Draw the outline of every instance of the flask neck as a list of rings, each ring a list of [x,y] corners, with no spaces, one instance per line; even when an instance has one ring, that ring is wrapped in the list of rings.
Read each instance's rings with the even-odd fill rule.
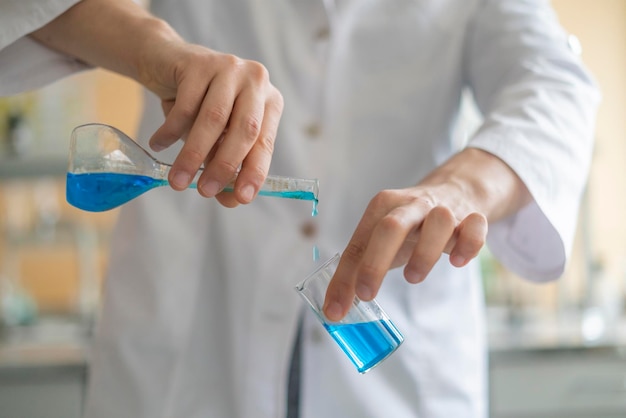
[[[168,178],[170,170],[173,167],[169,164],[163,163],[157,161],[154,167],[152,172],[151,177],[158,180],[162,180],[165,184],[169,184]],[[188,188],[196,189],[198,180],[204,169],[200,168],[197,172]]]

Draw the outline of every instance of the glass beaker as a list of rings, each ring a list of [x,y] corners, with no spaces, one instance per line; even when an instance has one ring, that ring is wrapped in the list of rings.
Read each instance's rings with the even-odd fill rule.
[[[158,161],[136,142],[119,130],[108,125],[94,123],[79,126],[74,129],[71,136],[67,178],[66,197],[68,202],[79,209],[96,212],[109,210],[119,206],[156,187],[168,185],[168,174],[172,166]],[[311,180],[269,175],[257,195],[313,201],[313,215],[317,214],[317,208],[319,185],[316,179]],[[189,188],[196,188],[198,179],[202,171],[202,167],[196,174]],[[232,192],[236,177],[223,189]]]
[[[345,317],[338,322],[331,322],[324,315],[322,309],[327,288],[329,283],[335,272],[341,255],[337,254],[296,286],[298,292],[310,306],[324,327],[349,358],[360,373],[365,373],[391,355],[403,343],[404,337],[375,300],[367,301],[362,301],[355,297],[351,308]]]

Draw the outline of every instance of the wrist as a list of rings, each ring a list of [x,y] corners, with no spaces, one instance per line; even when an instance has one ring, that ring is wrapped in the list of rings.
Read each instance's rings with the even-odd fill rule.
[[[160,97],[159,90],[165,78],[170,79],[174,79],[176,70],[175,64],[178,60],[176,57],[183,44],[182,38],[164,21],[152,16],[141,18],[142,31],[137,34],[138,42],[131,57],[129,57],[129,62],[132,62],[134,75],[132,77],[151,91],[156,92]]]
[[[46,25],[30,34],[32,38],[52,49],[77,58],[90,65],[104,68],[124,75],[146,84],[154,77],[155,71],[165,60],[167,53],[163,51],[165,46],[174,42],[180,42],[180,38],[168,24],[133,2],[112,2],[108,0],[82,0]]]
[[[423,184],[443,185],[447,188],[446,193],[456,194],[459,199],[458,207],[461,212],[459,216],[465,216],[472,212],[477,212],[482,214],[491,222],[499,220],[512,214],[527,204],[532,200],[530,193],[522,181],[512,169],[500,158],[488,152],[475,148],[467,148],[455,155],[434,171],[424,180]]]

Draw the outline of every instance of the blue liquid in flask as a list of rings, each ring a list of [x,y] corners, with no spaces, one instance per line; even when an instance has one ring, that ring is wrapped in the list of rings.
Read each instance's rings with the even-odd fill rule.
[[[313,202],[312,216],[317,216],[318,212],[317,208],[318,204],[318,200],[312,192],[306,191],[280,191],[264,190],[260,190],[257,196],[262,196],[277,197],[294,199],[301,200],[308,200]]]
[[[68,202],[74,206],[87,211],[98,212],[109,210],[119,206],[154,188],[170,184],[166,179],[156,179],[145,175],[103,172],[83,173],[79,174],[67,173],[66,184],[66,197]],[[317,215],[317,204],[318,200],[313,192],[305,191],[289,191],[259,190],[258,196],[278,197],[313,201],[313,216]],[[196,189],[197,184],[193,183],[188,187]],[[225,190],[232,190],[227,187]]]
[[[149,176],[117,173],[90,173],[78,174],[68,173],[66,183],[66,195],[68,203],[87,211],[98,212],[109,210],[119,206],[153,188],[168,184],[167,180],[155,179]]]
[[[324,326],[357,368],[360,373],[364,373],[394,352],[404,339],[402,335],[392,322],[388,320],[380,320],[376,321],[346,324],[325,324]]]

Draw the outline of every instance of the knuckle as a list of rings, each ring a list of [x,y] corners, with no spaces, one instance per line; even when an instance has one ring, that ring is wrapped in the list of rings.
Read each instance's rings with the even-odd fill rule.
[[[278,89],[274,88],[274,92],[272,95],[271,106],[274,106],[274,109],[279,112],[283,112],[282,111],[284,107],[284,98],[282,94]]]
[[[245,138],[246,139],[251,142],[256,140],[260,132],[261,126],[261,122],[257,116],[253,115],[249,115],[243,119],[242,123],[241,123]]]
[[[386,189],[379,192],[376,197],[383,200],[387,200],[393,198],[397,195],[397,191],[392,189]]]
[[[229,177],[223,179],[224,181],[228,181],[232,179],[238,170],[239,166],[228,161],[219,159],[221,160],[214,160],[210,163],[218,172],[222,173],[226,173]]]
[[[382,230],[386,232],[395,232],[404,231],[406,227],[406,222],[403,216],[398,213],[398,211],[394,211],[381,219],[379,225]]]
[[[375,283],[378,277],[382,276],[383,272],[380,268],[374,265],[367,263],[363,263],[360,267],[358,276],[360,281],[369,284]]]
[[[361,244],[353,242],[350,242],[344,251],[343,255],[354,261],[356,260],[357,261],[361,259],[365,251],[365,246]]]
[[[231,54],[224,54],[223,56],[223,60],[226,66],[236,70],[241,68],[244,64],[243,60],[235,55]]]
[[[419,206],[424,210],[428,212],[432,211],[437,206],[437,199],[428,191],[423,191],[413,198],[414,203]]]
[[[395,196],[394,190],[382,190],[375,195],[371,200],[369,206],[370,209],[376,212],[383,208],[387,207],[387,202]]]
[[[185,147],[181,151],[181,156],[183,161],[190,162],[191,164],[187,163],[186,166],[195,165],[200,165],[204,161],[205,155],[197,149],[193,148]]]
[[[248,65],[249,73],[253,80],[260,82],[265,82],[269,80],[269,73],[266,67],[262,64],[256,61],[248,61]]]
[[[265,134],[260,136],[258,141],[257,142],[257,146],[261,148],[259,149],[266,154],[270,156],[272,155],[274,151],[275,139],[273,135],[269,134]]]
[[[267,174],[263,168],[258,166],[252,167],[246,167],[245,171],[247,179],[251,181],[257,186],[261,186],[266,175]]]
[[[223,105],[214,105],[205,110],[204,115],[207,120],[213,124],[216,124],[221,126],[225,126],[228,121],[230,114],[229,110]]]
[[[334,294],[339,296],[340,299],[344,299],[348,298],[352,291],[352,287],[350,281],[335,279],[337,280],[332,280],[329,286]]]
[[[346,279],[332,279],[327,290],[327,297],[334,300],[339,302],[341,304],[349,304],[354,296],[354,289],[352,283]]]
[[[179,104],[175,107],[176,111],[177,117],[186,120],[191,120],[195,118],[197,114],[197,110],[196,106],[189,103],[177,103]]]

